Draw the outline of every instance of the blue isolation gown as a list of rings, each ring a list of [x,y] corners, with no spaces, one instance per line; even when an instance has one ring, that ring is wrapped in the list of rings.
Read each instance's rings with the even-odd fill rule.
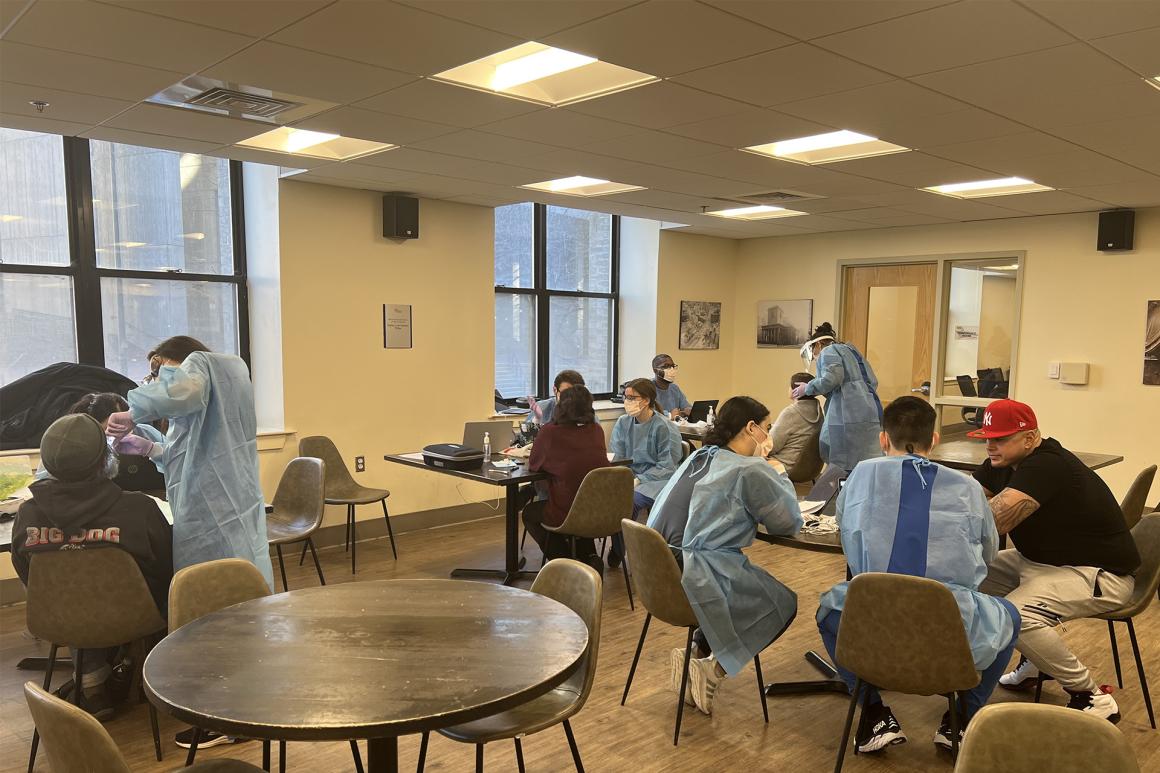
[[[264,503],[259,483],[254,398],[248,368],[242,359],[234,355],[194,352],[179,366],[162,366],[156,381],[129,391],[127,397],[134,422],[145,422],[163,418],[170,420],[166,444],[157,466],[165,474],[167,495],[173,514],[173,558],[175,571],[193,564],[224,558],[241,558],[253,562],[273,589],[273,576],[267,541]]]
[[[657,401],[663,413],[668,417],[674,409],[679,409],[684,410],[690,408],[691,404],[679,386],[675,383],[668,383],[668,389],[663,389],[657,386]]]
[[[812,396],[821,395],[826,396],[825,416],[819,438],[819,446],[823,461],[849,471],[861,460],[882,456],[878,438],[881,430],[882,405],[876,393],[878,381],[870,365],[853,346],[843,343],[832,343],[823,349],[818,359],[817,376],[807,385],[805,393]]]
[[[884,457],[863,462],[851,473],[838,497],[837,514],[846,559],[853,575],[868,572],[885,572],[930,578],[948,585],[958,604],[977,669],[986,670],[1015,635],[1014,621],[1003,601],[978,590],[997,551],[998,533],[982,486],[967,475],[914,455]],[[831,610],[843,610],[848,582],[842,582],[822,594],[817,619],[822,621]]]
[[[627,414],[618,418],[612,431],[609,448],[616,459],[632,459],[631,469],[639,482],[635,491],[651,499],[655,498],[679,466],[682,454],[681,438],[675,424],[656,411],[647,422],[641,423]]]
[[[537,424],[545,425],[551,423],[557,402],[557,398],[553,396],[543,400],[537,401],[536,404],[540,411],[541,415],[536,420]]]
[[[723,669],[734,676],[789,626],[797,610],[797,595],[762,568],[753,565],[741,550],[753,543],[759,523],[772,535],[789,536],[798,533],[803,523],[793,486],[787,478],[775,472],[764,459],[739,455],[727,449],[709,445],[692,454],[654,505],[653,515],[658,518],[665,512],[666,494],[675,489],[684,471],[704,464],[711,458],[709,469],[694,482],[682,544],[683,564],[682,584],[702,631]]]

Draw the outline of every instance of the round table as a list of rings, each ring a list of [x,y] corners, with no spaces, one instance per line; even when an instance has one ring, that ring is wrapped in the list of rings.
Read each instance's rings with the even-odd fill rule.
[[[584,621],[566,606],[546,597],[503,585],[447,580],[392,580],[352,583],[305,589],[256,599],[203,616],[172,633],[153,649],[142,668],[146,692],[154,703],[190,725],[236,736],[273,740],[316,741],[368,739],[368,771],[397,771],[397,737],[467,722],[515,707],[551,690],[574,673],[589,643]]]

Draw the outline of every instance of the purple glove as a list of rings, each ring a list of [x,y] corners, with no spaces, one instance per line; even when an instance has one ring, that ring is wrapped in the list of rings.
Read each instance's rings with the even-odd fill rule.
[[[806,391],[808,384],[803,383],[799,383],[793,388],[792,393],[792,398],[796,400],[800,399],[806,395]]]
[[[153,442],[145,438],[130,434],[119,440],[115,445],[115,450],[120,454],[144,456],[148,456],[154,445]]]
[[[123,438],[127,435],[134,429],[135,425],[131,417],[130,411],[124,411],[113,413],[108,417],[106,428],[106,434],[117,439]]]

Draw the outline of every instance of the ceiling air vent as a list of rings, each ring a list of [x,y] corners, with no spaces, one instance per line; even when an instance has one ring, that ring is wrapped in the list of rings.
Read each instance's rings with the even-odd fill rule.
[[[186,100],[186,105],[226,111],[233,116],[267,119],[274,119],[286,111],[301,107],[302,103],[274,97],[248,93],[242,91],[219,87],[213,87]]]
[[[775,206],[782,206],[786,204],[804,200],[816,199],[825,197],[817,195],[795,191],[783,190],[769,191],[742,195],[737,197],[738,201],[755,204],[761,204]]]
[[[233,118],[241,118],[259,121],[269,124],[288,124],[335,107],[336,103],[328,102],[254,86],[220,81],[202,76],[191,76],[156,94],[147,101],[157,104]]]

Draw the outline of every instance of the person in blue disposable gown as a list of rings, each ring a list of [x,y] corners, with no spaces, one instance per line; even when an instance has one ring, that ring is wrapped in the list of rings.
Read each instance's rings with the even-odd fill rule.
[[[627,384],[624,396],[625,415],[616,421],[611,434],[610,449],[615,458],[632,460],[631,468],[638,482],[634,492],[633,518],[636,519],[641,510],[651,506],[655,498],[681,463],[682,450],[680,434],[675,424],[660,413],[655,388],[649,379],[637,379]]]
[[[693,701],[702,712],[711,714],[719,682],[726,675],[735,676],[789,627],[797,612],[797,595],[766,571],[752,564],[741,550],[753,543],[759,525],[774,536],[796,535],[803,523],[792,483],[765,460],[772,446],[770,413],[764,405],[750,397],[740,396],[726,400],[704,440],[704,446],[689,457],[658,497],[649,518],[649,525],[664,534],[671,545],[679,541],[683,560],[682,585],[699,622],[694,659],[688,664]],[[671,655],[671,687],[679,690],[684,668],[684,649],[676,649]],[[661,522],[677,527],[671,530]]]
[[[978,591],[997,552],[998,534],[983,487],[966,474],[932,463],[926,457],[937,442],[934,408],[919,398],[908,396],[893,401],[885,410],[879,448],[888,455],[860,463],[850,475],[838,497],[837,514],[844,551],[852,576],[867,572],[885,572],[925,577],[945,583],[958,604],[977,670],[981,672],[979,685],[963,695],[966,722],[986,703],[1010,660],[1020,626],[1020,616],[1011,602]],[[907,740],[897,720],[874,689],[862,694],[866,717],[855,737],[859,752],[872,752]],[[817,620],[823,641],[833,659],[848,583],[841,582],[822,595]],[[954,746],[948,711],[934,737],[934,744],[950,749]],[[853,692],[855,676],[838,666],[839,673]],[[923,620],[914,619],[914,626],[924,626]]]
[[[826,397],[825,416],[819,438],[819,446],[823,461],[849,471],[862,460],[881,456],[877,435],[881,430],[882,405],[876,392],[878,381],[871,366],[854,346],[839,342],[830,323],[826,322],[818,326],[800,350],[807,369],[816,360],[816,377],[807,384],[795,386],[792,393],[793,399],[821,395]]]
[[[661,353],[655,356],[652,361],[652,367],[654,375],[653,384],[657,394],[657,402],[660,412],[670,419],[676,419],[681,416],[688,416],[691,411],[691,404],[676,381],[678,377],[679,369],[670,355]]]
[[[150,356],[151,382],[128,392],[129,411],[111,414],[106,431],[119,439],[117,451],[150,456],[166,476],[167,495],[174,516],[173,539],[174,570],[202,562],[224,558],[241,558],[253,562],[273,588],[272,567],[268,550],[264,504],[259,482],[253,389],[246,364],[238,356],[212,353],[194,338],[179,336],[165,340]],[[135,424],[164,418],[170,422],[165,444],[159,448],[146,440],[129,434]]]
[[[531,397],[527,398],[531,409],[532,420],[539,425],[551,424],[561,392],[575,385],[585,386],[585,382],[583,377],[577,370],[566,369],[559,372],[556,376],[553,383],[553,395],[545,400],[536,401]]]
[[[113,413],[128,410],[128,404],[121,395],[114,393],[89,393],[79,399],[67,409],[66,414],[82,413],[91,416],[101,424],[102,430],[106,428],[109,416]],[[146,424],[139,424],[132,429],[132,435],[145,439],[155,444],[164,444],[164,436],[153,426]],[[35,480],[41,480],[51,478],[42,461],[35,472]]]

